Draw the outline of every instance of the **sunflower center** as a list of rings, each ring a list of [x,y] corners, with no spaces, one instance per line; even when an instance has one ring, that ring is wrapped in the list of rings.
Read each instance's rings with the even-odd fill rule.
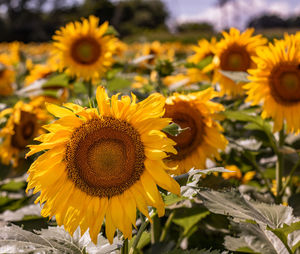
[[[90,120],[85,123],[75,130],[67,146],[65,158],[67,163],[68,176],[75,184],[78,188],[92,196],[109,197],[121,194],[138,180],[144,169],[144,162],[145,158],[143,145],[141,141],[139,133],[127,122],[112,118],[105,117]]]
[[[71,47],[71,53],[72,57],[75,61],[80,63],[86,65],[92,64],[98,60],[101,54],[101,47],[98,41],[95,39],[91,37],[85,37],[79,39],[75,41]]]
[[[235,44],[232,45],[220,55],[220,61],[221,69],[227,71],[247,71],[249,68],[251,64],[251,59],[249,54],[245,47],[240,46]]]
[[[291,104],[296,103],[300,101],[300,71],[297,65],[287,65],[283,66],[279,66],[272,71],[270,77],[270,83],[271,93],[274,99],[278,102],[282,104]]]
[[[178,102],[173,105],[166,105],[166,110],[165,117],[169,117],[177,124],[182,128],[188,128],[176,136],[167,135],[177,143],[175,147],[178,153],[177,155],[170,155],[170,159],[174,159],[178,160],[183,159],[194,151],[202,143],[204,132],[202,117],[199,111],[191,106],[187,103],[182,101],[183,102]]]
[[[13,135],[11,140],[13,146],[20,149],[24,149],[29,143],[33,138],[37,130],[37,120],[36,115],[28,112],[22,111],[21,112],[20,124],[16,124],[14,127],[14,135]]]

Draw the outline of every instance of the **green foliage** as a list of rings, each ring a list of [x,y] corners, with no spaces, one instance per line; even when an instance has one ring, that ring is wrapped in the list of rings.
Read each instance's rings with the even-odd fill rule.
[[[98,237],[98,243],[96,247],[92,242],[87,233],[80,237],[80,231],[77,229],[72,238],[62,227],[53,227],[32,233],[14,225],[6,226],[7,225],[0,227],[0,249],[2,253],[40,253],[70,253],[74,254],[97,253],[102,254],[111,252],[121,248],[120,240],[115,239],[114,244],[112,245],[107,245],[108,241],[100,235]]]
[[[205,206],[212,212],[229,216],[239,224],[234,224],[234,226],[238,232],[238,238],[229,236],[226,236],[225,241],[225,245],[229,250],[240,251],[242,250],[251,253],[295,253],[298,243],[292,245],[291,240],[288,240],[288,234],[294,234],[292,239],[297,239],[300,234],[299,228],[300,230],[299,218],[295,218],[292,213],[292,208],[279,205],[271,205],[263,203],[258,203],[247,199],[238,192],[236,191],[219,192],[213,191],[200,191],[199,195],[203,200]]]

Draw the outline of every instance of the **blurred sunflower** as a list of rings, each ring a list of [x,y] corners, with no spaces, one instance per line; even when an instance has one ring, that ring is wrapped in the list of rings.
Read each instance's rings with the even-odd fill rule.
[[[44,111],[40,109],[40,103],[37,101],[27,104],[21,101],[20,101],[15,104],[14,108],[10,108],[3,110],[0,114],[0,118],[1,118],[7,115],[10,115],[6,123],[5,127],[0,130],[0,137],[3,139],[0,145],[0,156],[2,163],[8,165],[11,163],[15,168],[18,164],[19,154],[24,151],[26,147],[33,139],[33,138],[42,133],[40,127],[50,118]]]
[[[155,65],[157,59],[164,59],[173,60],[174,55],[174,51],[173,49],[162,44],[158,41],[155,41],[151,43],[145,43],[142,47],[142,52],[141,52],[143,56],[152,55],[153,57],[142,62],[142,64]]]
[[[4,54],[0,54],[0,95],[4,96],[8,96],[13,94],[14,88],[15,76],[15,72],[13,69],[12,64],[8,55]]]
[[[110,101],[103,87],[98,87],[96,95],[99,111],[95,108],[86,109],[71,103],[64,104],[64,108],[47,103],[47,110],[60,119],[44,128],[51,132],[43,135],[36,139],[42,143],[38,145],[31,145],[28,156],[44,150],[48,150],[36,160],[29,170],[28,189],[34,188],[34,193],[41,192],[36,201],[43,205],[42,215],[51,217],[55,215],[58,224],[63,225],[67,231],[72,234],[80,224],[82,235],[89,227],[89,234],[95,243],[104,218],[106,223],[105,231],[108,239],[112,243],[116,228],[121,230],[125,238],[131,238],[132,232],[132,225],[135,226],[136,218],[136,207],[151,220],[149,216],[147,206],[150,205],[156,208],[160,217],[164,214],[164,203],[156,185],[179,195],[180,189],[179,184],[164,171],[169,168],[161,161],[167,157],[167,153],[177,153],[173,146],[175,143],[160,130],[170,123],[170,119],[161,118],[164,113],[165,98],[158,94],[153,94],[143,101],[136,104],[136,97],[132,94],[132,102],[129,96],[122,96],[120,101],[118,94],[113,96]]]
[[[225,179],[235,179],[240,180],[242,184],[247,184],[248,182],[252,180],[256,173],[255,171],[249,171],[244,174],[244,177],[242,174],[241,170],[235,165],[228,165],[224,168],[234,172],[224,172],[222,173],[222,177]]]
[[[90,16],[89,19],[82,19],[82,23],[78,22],[68,24],[60,30],[56,31],[56,33],[53,37],[54,43],[54,48],[53,52],[54,56],[58,58],[58,67],[61,71],[65,70],[67,74],[95,83],[99,81],[101,77],[113,63],[113,55],[115,51],[115,46],[116,38],[111,35],[104,35],[108,28],[108,22],[103,23],[100,27],[98,24],[100,20],[94,16]]]
[[[217,42],[215,37],[212,37],[211,41],[204,39],[198,41],[198,45],[197,46],[193,46],[192,48],[194,52],[194,54],[187,59],[188,61],[196,64],[198,63],[205,58],[209,56],[213,56],[215,54],[213,53]]]
[[[188,128],[177,136],[168,136],[178,144],[175,147],[178,153],[173,155],[166,159],[167,165],[173,167],[178,165],[178,170],[174,173],[179,174],[187,172],[193,167],[200,169],[206,169],[206,158],[214,159],[215,158],[220,159],[219,153],[219,149],[224,150],[228,142],[222,134],[221,135],[222,127],[214,119],[215,114],[219,111],[225,110],[221,104],[210,101],[218,94],[211,88],[202,91],[186,95],[176,94],[166,99],[165,113],[165,117],[173,118],[171,119],[182,128]]]
[[[258,57],[253,58],[258,68],[247,71],[251,74],[248,79],[252,81],[244,86],[247,91],[248,96],[246,101],[252,101],[252,105],[257,105],[261,102],[263,103],[262,107],[263,107],[262,117],[265,118],[271,117],[274,121],[274,131],[280,131],[283,127],[283,122],[286,121],[288,132],[300,133],[300,120],[299,116],[300,108],[300,44],[296,41],[295,36],[292,35],[286,36],[284,40],[276,41],[274,44],[270,44],[266,47],[260,48],[257,52]]]
[[[232,27],[229,32],[230,33],[224,32],[222,33],[224,37],[221,41],[216,44],[215,51],[215,56],[213,62],[215,68],[214,73],[213,82],[214,84],[219,83],[220,87],[220,91],[221,95],[237,96],[238,95],[244,94],[243,87],[244,83],[240,83],[236,84],[235,82],[223,75],[220,71],[226,71],[245,72],[249,69],[255,67],[255,65],[251,58],[251,57],[256,55],[256,51],[257,47],[261,46],[267,43],[267,40],[260,35],[252,36],[254,29],[248,29],[242,33],[238,30]]]

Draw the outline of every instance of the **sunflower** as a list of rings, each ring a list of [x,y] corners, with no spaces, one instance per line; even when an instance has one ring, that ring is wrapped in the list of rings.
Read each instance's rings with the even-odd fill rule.
[[[33,138],[41,134],[41,124],[43,124],[50,118],[44,111],[40,109],[40,103],[37,101],[26,104],[24,102],[20,101],[15,104],[14,108],[10,108],[3,110],[0,114],[0,118],[1,118],[7,115],[10,115],[8,119],[4,128],[0,130],[0,136],[3,140],[0,146],[0,155],[2,163],[8,165],[11,163],[15,168],[18,164],[19,154],[25,151],[26,146],[33,140]]]
[[[252,36],[254,29],[248,29],[242,33],[238,30],[232,27],[229,32],[230,33],[224,32],[222,33],[224,37],[220,42],[216,44],[215,51],[215,56],[213,61],[215,70],[214,73],[213,82],[214,84],[219,83],[220,87],[220,91],[221,95],[237,96],[238,95],[244,94],[243,87],[244,83],[240,83],[236,84],[235,82],[223,75],[220,71],[225,71],[246,72],[250,68],[256,67],[255,65],[251,58],[251,57],[256,55],[256,48],[265,44],[266,44],[267,40],[260,35]]]
[[[248,77],[251,82],[245,85],[244,87],[247,91],[248,96],[246,100],[254,105],[258,105],[261,101],[263,104],[263,108],[262,117],[265,118],[271,117],[274,121],[274,131],[280,131],[283,127],[283,122],[286,121],[288,132],[300,133],[300,120],[299,116],[300,106],[300,45],[296,40],[293,35],[290,36],[286,36],[284,40],[277,41],[273,44],[269,44],[267,47],[263,47],[257,50],[258,57],[253,58],[258,68],[247,71],[252,75]]]
[[[160,59],[164,59],[173,60],[174,55],[174,51],[172,48],[168,47],[165,46],[158,41],[155,41],[151,43],[145,43],[142,47],[142,52],[141,52],[143,56],[151,55],[154,57],[153,58],[143,61],[142,64],[155,65],[157,60]]]
[[[215,37],[212,37],[211,41],[204,39],[198,41],[198,45],[197,46],[193,46],[192,48],[194,52],[194,53],[192,56],[188,57],[187,61],[192,63],[196,64],[200,62],[204,59],[210,56],[213,57],[214,55],[215,45],[216,47],[217,42]]]
[[[0,95],[4,96],[8,96],[13,94],[14,88],[15,76],[15,72],[13,69],[11,61],[9,56],[5,54],[1,54],[0,57]]]
[[[167,165],[172,167],[178,164],[178,168],[175,174],[181,174],[187,172],[193,167],[201,169],[206,169],[206,159],[220,158],[218,150],[224,150],[227,144],[225,137],[221,134],[222,128],[214,119],[214,114],[225,109],[222,105],[211,101],[218,94],[211,88],[202,91],[186,95],[176,94],[166,99],[166,108],[165,117],[169,117],[182,128],[188,128],[177,136],[170,136],[177,144],[175,147],[178,153],[173,155],[166,159]]]
[[[82,19],[82,23],[78,22],[68,24],[60,30],[56,31],[56,33],[53,37],[54,43],[53,55],[59,59],[58,66],[61,72],[65,69],[66,73],[72,76],[80,77],[87,81],[91,81],[95,83],[99,81],[101,77],[113,63],[113,55],[115,51],[115,46],[116,38],[111,35],[105,35],[108,28],[108,23],[106,22],[99,26],[98,27],[99,19],[94,16],[90,16],[89,19]]]
[[[99,112],[95,107],[87,109],[75,104],[68,103],[61,107],[51,104],[47,104],[48,111],[61,119],[44,127],[51,132],[43,135],[36,139],[42,143],[38,145],[30,145],[31,151],[26,155],[29,156],[43,150],[48,150],[36,160],[29,170],[28,185],[27,190],[34,188],[34,193],[39,192],[41,193],[36,202],[43,204],[42,215],[51,217],[55,215],[58,225],[64,224],[65,229],[72,234],[79,225],[83,234],[89,227],[89,234],[95,243],[104,218],[106,223],[105,231],[108,239],[112,243],[116,228],[121,230],[125,238],[131,238],[132,232],[132,225],[135,226],[136,218],[136,207],[151,220],[146,206],[150,205],[156,208],[159,216],[164,215],[164,203],[157,188],[157,184],[169,191],[179,194],[180,188],[177,182],[164,171],[170,169],[161,161],[167,157],[167,153],[177,153],[173,146],[175,143],[160,130],[170,123],[170,119],[163,118],[165,100],[160,94],[153,94],[143,101],[136,104],[136,97],[132,94],[132,102],[129,96],[123,96],[118,100],[119,94],[112,96],[110,101],[103,87],[98,87],[96,94]]]

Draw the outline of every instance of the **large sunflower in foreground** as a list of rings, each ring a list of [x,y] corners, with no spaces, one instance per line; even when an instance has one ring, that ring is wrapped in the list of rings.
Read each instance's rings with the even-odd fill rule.
[[[58,67],[61,71],[65,70],[67,74],[81,78],[87,81],[97,82],[109,68],[113,62],[113,55],[115,51],[115,45],[116,39],[112,35],[104,35],[108,28],[108,23],[106,22],[99,26],[99,19],[94,16],[90,16],[89,19],[82,19],[82,23],[78,22],[68,24],[60,30],[56,31],[56,33],[53,37],[54,43],[54,51],[53,49],[54,57],[58,57]]]
[[[220,91],[221,95],[237,96],[238,95],[244,94],[243,87],[244,83],[240,83],[236,84],[235,82],[223,75],[220,71],[225,71],[246,72],[250,68],[254,68],[255,66],[254,62],[252,61],[251,57],[256,55],[256,48],[265,44],[266,44],[267,40],[260,35],[252,36],[254,29],[248,29],[242,33],[238,30],[232,27],[229,32],[230,33],[224,32],[222,33],[224,37],[221,41],[216,44],[214,62],[215,68],[213,80],[214,84],[218,83],[220,86]]]
[[[177,153],[173,146],[175,143],[160,130],[170,123],[170,119],[161,118],[164,113],[165,98],[158,94],[153,94],[143,101],[136,104],[136,98],[132,94],[132,102],[129,96],[122,96],[119,101],[118,95],[114,95],[110,100],[102,87],[98,87],[96,95],[99,111],[95,108],[86,109],[78,105],[68,103],[61,107],[51,104],[47,104],[48,111],[60,119],[45,127],[50,133],[43,135],[36,139],[42,144],[30,146],[31,150],[27,156],[44,150],[48,150],[36,160],[29,169],[28,189],[34,188],[34,193],[39,192],[41,193],[36,202],[43,204],[42,215],[51,217],[55,215],[58,225],[64,224],[65,229],[72,234],[80,225],[82,235],[89,227],[89,234],[95,243],[104,218],[107,239],[112,242],[116,228],[121,230],[125,238],[131,238],[132,232],[132,225],[135,226],[136,218],[136,207],[149,218],[147,206],[150,205],[156,208],[160,217],[164,214],[164,203],[156,185],[179,195],[180,189],[179,184],[164,171],[170,169],[161,161],[167,157],[167,153]]]
[[[280,131],[283,127],[283,122],[286,121],[288,132],[300,133],[300,119],[299,115],[300,109],[300,43],[298,43],[293,35],[289,36],[285,36],[284,40],[277,41],[273,44],[269,44],[269,46],[260,48],[257,52],[258,57],[253,58],[258,68],[247,71],[252,75],[247,78],[252,81],[244,86],[247,91],[248,96],[246,100],[251,101],[253,105],[257,105],[262,102],[263,111],[261,116],[264,118],[271,117],[274,121],[274,131]]]
[[[25,151],[26,146],[32,142],[33,138],[37,136],[42,133],[40,128],[49,118],[48,114],[40,108],[42,101],[35,101],[28,104],[20,101],[15,104],[14,108],[9,108],[4,110],[0,112],[0,118],[2,118],[9,114],[9,117],[6,123],[5,127],[0,130],[0,136],[3,140],[0,144],[0,156],[2,163],[7,165],[11,163],[14,167],[18,165],[18,161],[20,154]]]
[[[165,117],[169,117],[182,128],[188,128],[177,136],[170,136],[177,144],[175,147],[177,151],[177,154],[172,155],[168,158],[166,160],[168,166],[172,166],[179,165],[176,174],[182,174],[194,167],[198,169],[206,169],[206,160],[208,159],[220,158],[218,149],[224,150],[227,144],[225,137],[221,134],[222,128],[214,119],[214,114],[225,109],[222,105],[211,101],[218,94],[211,88],[202,91],[186,95],[176,94],[166,99],[166,108]]]

